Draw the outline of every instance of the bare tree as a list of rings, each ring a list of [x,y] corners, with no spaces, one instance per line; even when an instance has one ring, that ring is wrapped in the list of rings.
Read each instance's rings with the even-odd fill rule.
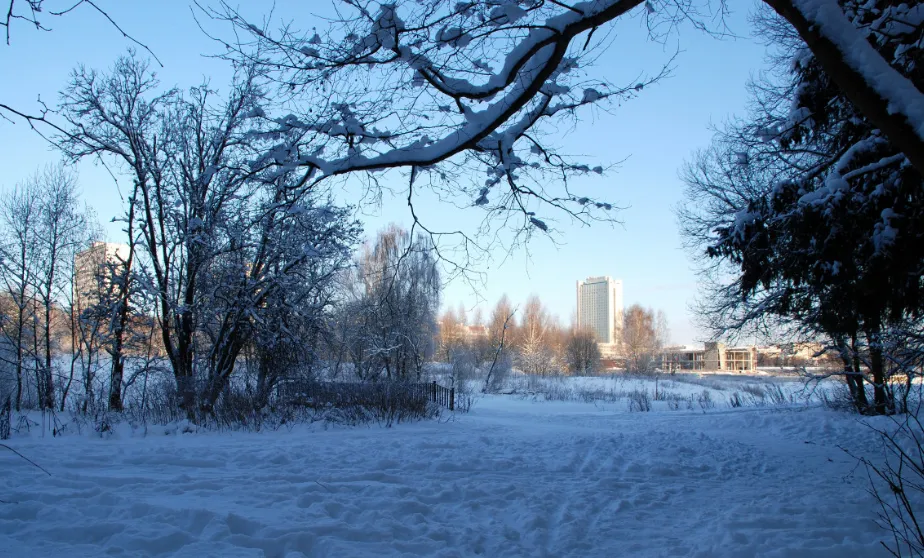
[[[575,330],[569,335],[565,351],[565,357],[570,373],[578,375],[593,375],[599,370],[600,366],[601,354],[595,336],[592,331],[586,330]]]
[[[328,252],[301,244],[299,253],[290,250],[300,218],[321,218],[332,209],[329,204],[306,205],[311,189],[271,161],[260,162],[272,135],[264,135],[263,98],[253,68],[240,68],[225,100],[213,100],[217,94],[205,85],[191,89],[188,95],[174,89],[162,92],[148,65],[131,56],[121,58],[105,76],[85,69],[77,70],[63,96],[62,113],[70,129],[57,138],[62,148],[74,159],[100,155],[116,162],[133,179],[134,189],[129,201],[129,227],[137,221],[138,246],[144,257],[138,260],[136,286],[153,293],[163,347],[173,370],[182,408],[193,416],[198,400],[203,411],[210,412],[231,377],[238,358],[260,324],[255,318],[271,297]]]
[[[552,345],[553,331],[556,325],[553,320],[536,295],[531,295],[523,307],[522,318],[516,333],[516,345],[519,366],[525,373],[537,376],[548,376],[558,371],[557,355]]]
[[[441,284],[434,248],[426,236],[416,236],[395,226],[390,226],[379,233],[374,243],[365,245],[358,261],[358,278],[362,287],[354,306],[364,313],[363,326],[358,332],[364,340],[366,359],[374,363],[372,371],[376,377],[382,371],[387,379],[421,378],[424,361],[433,354],[437,331],[436,316],[438,309]]]
[[[0,5],[0,25],[5,35],[5,44],[10,47],[13,27],[17,22],[42,32],[48,32],[52,30],[48,23],[49,19],[65,16],[83,7],[94,11],[119,32],[123,37],[144,50],[156,60],[156,56],[151,49],[128,33],[117,23],[101,5],[106,0],[1,0]],[[39,102],[39,111],[35,113],[27,112],[23,107],[18,108],[4,104],[0,99],[0,119],[15,123],[15,119],[23,119],[35,130],[40,130],[35,125],[49,122],[46,118],[52,111],[43,103]],[[57,125],[52,124],[53,128],[60,130]]]
[[[464,309],[461,305],[458,309],[449,308],[440,316],[438,327],[437,358],[445,362],[449,362],[451,353],[468,345],[465,330],[467,326],[465,316]]]
[[[78,254],[76,265],[81,280],[75,283],[75,291],[79,341],[85,352],[88,366],[104,350],[110,359],[109,386],[107,400],[109,409],[113,411],[123,411],[123,390],[127,352],[131,350],[145,352],[148,340],[142,324],[151,320],[142,304],[143,294],[135,285],[137,279],[134,267],[136,242],[133,228],[133,201],[131,201],[127,228],[129,244],[109,244],[102,242],[95,242],[87,249]]]
[[[270,393],[280,378],[298,375],[310,378],[314,377],[314,364],[319,360],[322,342],[330,337],[330,314],[335,302],[338,276],[351,265],[352,250],[361,231],[359,223],[350,219],[347,209],[332,207],[326,200],[307,197],[302,204],[298,219],[292,220],[285,231],[278,233],[276,244],[284,252],[278,257],[272,258],[276,273],[280,273],[287,265],[296,264],[289,273],[276,277],[279,284],[255,312],[255,324],[252,344],[257,364],[256,408],[261,408],[267,403]],[[302,263],[297,262],[307,250],[313,254],[312,260]]]
[[[384,164],[389,167],[434,165],[466,150],[476,150],[492,159],[491,167],[500,167],[498,176],[517,182],[517,159],[509,149],[516,140],[527,138],[546,156],[555,155],[528,133],[542,120],[562,116],[577,107],[634,91],[638,85],[602,88],[569,81],[594,55],[593,47],[605,43],[606,33],[597,30],[641,7],[652,35],[687,19],[700,29],[709,30],[703,12],[726,13],[725,0],[670,0],[659,2],[636,0],[602,0],[579,2],[482,3],[449,1],[380,3],[356,0],[338,0],[337,13],[342,15],[326,33],[301,34],[289,23],[275,34],[248,21],[226,3],[216,10],[199,6],[201,13],[234,25],[236,41],[222,41],[238,61],[257,62],[306,109],[319,109],[307,120],[288,122],[329,147],[338,142],[341,151],[332,158],[314,155],[303,164],[324,174],[368,170]],[[920,174],[924,174],[924,134],[921,130],[923,98],[920,81],[906,78],[872,43],[876,33],[889,33],[891,21],[913,21],[906,4],[890,6],[871,23],[865,7],[836,0],[764,0],[766,4],[789,21],[845,94],[904,153]],[[11,25],[18,20],[43,30],[42,15],[62,16],[82,6],[95,10],[132,42],[151,52],[128,34],[93,0],[77,0],[50,8],[51,0],[8,0],[5,16],[0,21],[9,44]],[[555,205],[572,201],[572,195],[558,196],[521,185],[508,191],[510,204],[494,202],[501,214],[512,210],[531,218],[517,203],[532,197]],[[442,126],[437,118],[428,123],[404,115],[430,113],[460,116],[449,126],[462,133],[436,135]],[[378,141],[391,145],[385,158],[358,144]],[[344,99],[361,99],[351,121],[342,111]],[[371,129],[389,119],[410,122],[404,129]],[[318,126],[333,115],[343,128]],[[381,79],[383,89],[368,88],[372,76]],[[383,95],[396,81],[403,82],[394,95]],[[567,168],[560,160],[544,162],[552,168]],[[429,94],[419,96],[414,88],[423,85]],[[1,104],[0,109],[35,120]],[[490,110],[478,110],[478,101],[486,101]],[[487,206],[487,192],[476,192]]]
[[[417,166],[429,167],[470,150],[480,153],[486,166],[497,169],[496,178],[481,190],[462,192],[485,206],[492,202],[499,211],[524,211],[516,203],[533,196],[556,205],[573,196],[544,196],[543,190],[522,187],[527,162],[512,147],[521,140],[544,156],[552,153],[529,132],[575,108],[613,95],[622,96],[636,88],[583,83],[576,78],[592,54],[596,30],[642,6],[642,0],[603,0],[591,2],[463,3],[446,1],[382,3],[344,0],[338,3],[338,18],[327,32],[298,33],[290,23],[276,33],[250,22],[225,3],[220,10],[201,10],[212,17],[233,24],[237,41],[221,41],[238,60],[257,61],[304,109],[298,126],[325,145],[326,153],[304,162],[310,175],[327,175],[385,167]],[[924,174],[924,141],[921,84],[905,77],[870,42],[870,20],[859,3],[842,5],[838,0],[764,0],[793,25],[832,78],[870,120],[906,155],[920,174]],[[703,30],[708,27],[697,15],[711,8],[709,1],[677,0],[645,3],[647,24],[654,31],[686,19]],[[879,20],[909,21],[895,5]],[[491,189],[503,179],[511,188],[509,198]],[[725,3],[719,1],[719,14],[724,13]],[[405,125],[393,128],[391,118]],[[340,99],[354,100],[348,108]],[[341,125],[325,129],[325,123]]]
[[[11,44],[11,30],[14,23],[19,22],[40,31],[49,31],[52,29],[46,24],[48,16],[56,18],[64,16],[84,6],[94,11],[105,19],[124,37],[147,51],[153,56],[149,48],[135,39],[123,30],[95,0],[5,0],[6,8],[0,21],[0,26],[4,29],[7,46]]]
[[[16,372],[17,407],[21,406],[24,368],[28,356],[34,367],[38,404],[42,408],[55,408],[55,355],[62,349],[63,331],[69,328],[63,303],[70,299],[73,255],[92,229],[92,218],[88,210],[79,203],[75,176],[59,165],[45,167],[5,197],[3,209],[3,274],[6,292],[12,307],[4,322],[4,334],[15,354],[12,358]],[[62,393],[62,405],[66,392],[66,388]]]
[[[15,372],[15,408],[18,412],[22,407],[27,368],[27,361],[30,357],[30,348],[38,332],[34,328],[38,307],[34,292],[39,255],[36,233],[40,216],[38,188],[34,182],[27,181],[6,192],[0,206],[0,217],[2,221],[0,228],[2,257],[0,271],[3,282],[5,307],[3,312],[2,329],[4,347],[10,354],[4,357],[4,361],[12,365]]]
[[[43,381],[40,404],[44,408],[55,408],[54,382],[55,352],[61,349],[56,345],[53,333],[57,319],[63,314],[54,307],[61,301],[70,298],[71,293],[74,256],[79,248],[87,243],[89,236],[94,233],[93,220],[90,211],[79,202],[76,176],[61,165],[47,167],[35,176],[38,193],[40,218],[37,224],[36,237],[39,252],[36,272],[35,293],[42,306],[42,331]]]
[[[636,304],[629,308],[626,312],[622,340],[622,350],[626,358],[626,368],[628,372],[648,373],[654,371],[659,353],[664,343],[664,327],[660,325],[665,320],[650,309],[646,309]]]
[[[512,361],[508,347],[510,333],[515,327],[514,317],[517,309],[512,306],[506,293],[498,301],[492,310],[488,325],[487,338],[490,344],[490,355],[491,362],[486,373],[482,392],[487,392],[495,389],[502,384],[511,369]]]

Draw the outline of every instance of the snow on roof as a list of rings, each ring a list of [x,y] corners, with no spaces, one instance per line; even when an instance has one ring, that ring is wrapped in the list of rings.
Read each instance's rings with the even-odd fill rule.
[[[706,348],[689,345],[679,345],[677,346],[671,346],[664,349],[665,352],[704,352]]]

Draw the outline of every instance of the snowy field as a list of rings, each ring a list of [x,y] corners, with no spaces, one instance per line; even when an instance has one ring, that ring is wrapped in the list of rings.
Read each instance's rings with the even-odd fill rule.
[[[305,425],[263,433],[202,432],[177,434],[175,428],[150,428],[145,437],[124,427],[108,440],[82,435],[43,437],[38,431],[13,437],[9,444],[51,472],[50,477],[5,450],[0,455],[0,555],[17,557],[150,556],[601,556],[768,556],[855,557],[888,555],[879,543],[886,534],[874,522],[877,506],[867,491],[866,471],[837,446],[861,453],[876,446],[874,434],[853,416],[810,405],[729,407],[723,403],[707,410],[657,406],[650,412],[628,412],[626,403],[540,401],[533,397],[499,395],[478,399],[470,414],[447,415],[442,421],[401,424],[391,428]],[[679,382],[670,389],[700,394],[702,385]]]

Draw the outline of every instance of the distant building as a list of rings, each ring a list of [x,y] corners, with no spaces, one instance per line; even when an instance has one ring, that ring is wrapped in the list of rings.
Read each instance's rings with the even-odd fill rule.
[[[463,330],[463,334],[467,340],[479,338],[484,338],[488,337],[489,333],[489,329],[486,325],[478,324],[472,325],[466,325]]]
[[[79,312],[100,302],[101,291],[106,289],[111,283],[113,272],[120,266],[124,266],[129,254],[129,246],[120,243],[93,242],[90,247],[76,254],[74,259],[75,269],[73,290],[74,304]]]
[[[672,371],[691,370],[752,372],[756,370],[758,352],[756,346],[728,347],[724,344],[719,342],[708,342],[702,350],[691,346],[669,347],[662,350],[660,357],[660,368],[666,371]]]
[[[758,365],[765,367],[786,367],[819,366],[838,359],[836,352],[825,352],[825,345],[817,342],[791,342],[779,345],[763,347],[758,347]]]
[[[608,276],[598,276],[577,282],[577,327],[591,331],[594,335],[603,353],[611,353],[615,351],[622,331],[624,310],[623,305],[623,288],[621,280],[615,280]]]
[[[705,358],[706,350],[701,348],[697,348],[690,346],[684,345],[680,346],[668,347],[662,350],[660,356],[660,368],[666,371],[697,370],[705,370]]]
[[[441,346],[452,346],[459,343],[471,343],[479,339],[483,339],[489,337],[489,330],[487,326],[480,324],[470,325],[441,321],[437,322],[439,332],[438,337],[438,341]]]

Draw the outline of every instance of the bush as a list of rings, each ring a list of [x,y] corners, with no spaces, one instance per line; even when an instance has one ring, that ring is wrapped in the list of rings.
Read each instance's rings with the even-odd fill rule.
[[[651,398],[647,390],[634,390],[628,394],[628,399],[629,401],[628,408],[630,412],[647,412],[651,411]]]
[[[783,405],[793,402],[792,398],[787,396],[779,385],[773,384],[767,384],[765,387],[765,392],[772,405]]]
[[[729,397],[729,406],[732,408],[739,408],[743,406],[743,403],[740,395],[737,391],[732,393]]]
[[[711,392],[707,390],[703,390],[701,393],[696,395],[696,400],[700,407],[703,411],[715,408],[715,403],[711,396]]]
[[[335,422],[346,422],[351,424],[361,422],[379,422],[389,426],[397,422],[437,418],[441,411],[440,407],[430,402],[428,396],[429,384],[397,382],[338,383],[328,382],[301,382],[284,386],[278,404],[283,407],[291,405],[302,406],[327,413],[325,419],[332,417]],[[340,412],[329,412],[337,408]]]
[[[834,388],[821,390],[821,402],[826,408],[843,412],[855,412],[857,409],[857,405],[852,396],[847,386],[843,383],[838,383]]]

